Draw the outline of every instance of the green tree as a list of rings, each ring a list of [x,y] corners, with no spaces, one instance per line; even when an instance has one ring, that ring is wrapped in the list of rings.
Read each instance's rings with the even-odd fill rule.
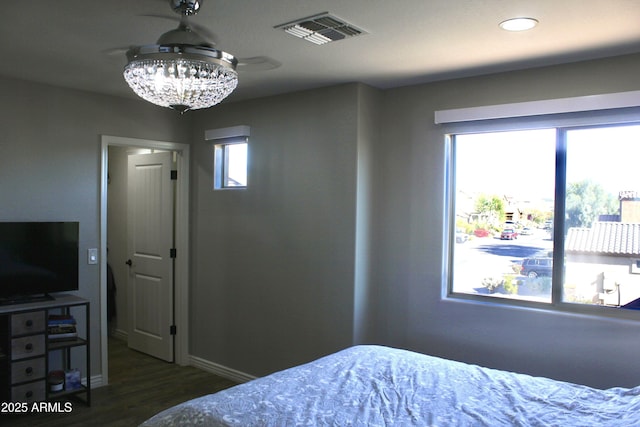
[[[475,209],[477,213],[484,214],[491,218],[497,219],[501,221],[504,219],[505,215],[504,201],[500,197],[496,196],[492,196],[480,195],[477,200],[475,204]]]
[[[575,227],[590,227],[597,220],[600,215],[613,215],[618,214],[619,205],[617,199],[611,194],[605,191],[602,186],[587,179],[579,182],[569,183],[567,187],[565,211],[566,211],[566,228]]]
[[[553,212],[542,211],[538,209],[530,209],[525,212],[525,218],[529,220],[535,224],[539,226],[546,220],[552,219]]]

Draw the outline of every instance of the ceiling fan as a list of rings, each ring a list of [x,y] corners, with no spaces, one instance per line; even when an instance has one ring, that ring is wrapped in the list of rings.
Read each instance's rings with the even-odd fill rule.
[[[279,67],[280,63],[268,57],[256,57],[239,59],[231,54],[214,48],[215,42],[206,40],[196,29],[203,34],[208,33],[207,29],[197,28],[188,20],[200,10],[203,0],[168,0],[171,9],[181,17],[177,28],[166,32],[160,36],[155,44],[131,47],[126,52],[128,62],[123,73],[125,79],[133,91],[142,98],[157,105],[174,109],[182,113],[190,110],[206,108],[217,104],[227,97],[238,85],[238,70],[267,70]]]

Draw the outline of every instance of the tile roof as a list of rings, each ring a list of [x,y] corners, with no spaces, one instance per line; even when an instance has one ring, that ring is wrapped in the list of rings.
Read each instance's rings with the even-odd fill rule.
[[[576,252],[618,255],[631,255],[636,256],[640,255],[640,223],[600,222],[595,222],[591,228],[569,228],[565,243],[565,252]]]

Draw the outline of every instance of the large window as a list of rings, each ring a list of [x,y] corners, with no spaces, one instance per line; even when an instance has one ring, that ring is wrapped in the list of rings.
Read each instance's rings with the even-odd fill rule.
[[[449,288],[450,294],[475,298],[497,298],[506,301],[547,304],[565,304],[616,307],[631,307],[640,296],[640,133],[640,125],[557,127],[545,129],[451,134],[452,169],[450,193],[453,199],[451,221],[451,270]]]

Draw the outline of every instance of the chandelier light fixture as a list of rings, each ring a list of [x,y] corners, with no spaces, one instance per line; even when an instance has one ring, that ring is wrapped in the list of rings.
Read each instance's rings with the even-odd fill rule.
[[[123,74],[127,83],[136,94],[147,101],[160,106],[174,109],[182,113],[191,110],[208,108],[221,102],[235,89],[238,83],[237,67],[238,61],[233,55],[216,49],[201,36],[190,28],[187,17],[197,14],[203,0],[168,0],[173,11],[182,15],[178,28],[162,34],[156,44],[132,47],[126,53],[128,61]]]

